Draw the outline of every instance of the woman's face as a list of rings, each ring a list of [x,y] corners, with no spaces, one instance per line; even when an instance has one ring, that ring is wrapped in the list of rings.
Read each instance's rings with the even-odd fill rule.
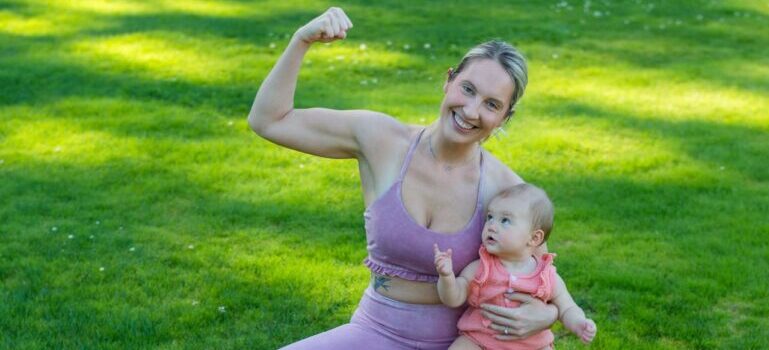
[[[514,89],[514,82],[498,62],[488,59],[472,60],[461,73],[456,74],[453,80],[447,81],[444,87],[445,96],[441,106],[441,118],[440,122],[443,133],[450,141],[463,143],[471,143],[483,140],[489,136],[495,128],[500,126],[504,121],[508,111]]]

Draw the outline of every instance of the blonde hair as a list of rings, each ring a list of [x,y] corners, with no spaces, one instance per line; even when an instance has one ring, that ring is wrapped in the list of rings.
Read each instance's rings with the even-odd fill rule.
[[[522,98],[528,82],[528,76],[526,60],[524,56],[513,46],[501,40],[493,40],[478,45],[469,50],[462,59],[456,69],[450,72],[449,82],[471,62],[482,59],[488,59],[493,60],[500,64],[510,77],[514,84],[514,90],[506,117],[506,122],[513,115],[517,102]]]
[[[532,230],[536,230],[540,229],[544,232],[543,243],[548,239],[553,227],[554,213],[554,207],[546,192],[540,188],[531,184],[526,183],[522,183],[509,188],[499,193],[492,201],[497,199],[522,196],[529,204],[529,211],[531,215],[531,220]]]

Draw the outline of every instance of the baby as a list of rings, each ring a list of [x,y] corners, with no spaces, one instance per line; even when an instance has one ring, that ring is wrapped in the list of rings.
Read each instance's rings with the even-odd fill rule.
[[[559,318],[566,328],[577,335],[586,343],[591,342],[597,331],[595,323],[586,317],[582,309],[576,305],[552,263],[555,254],[534,255],[536,250],[546,241],[552,228],[553,206],[545,192],[537,187],[529,184],[519,184],[493,198],[488,207],[488,212],[482,234],[482,245],[479,251],[480,259],[470,263],[456,278],[452,271],[451,248],[445,252],[440,251],[438,246],[434,245],[435,263],[439,278],[437,286],[441,301],[447,306],[458,307],[467,301],[468,307],[458,322],[459,336],[449,349],[551,349],[554,337],[549,329],[523,339],[512,341],[503,341],[495,338],[500,332],[489,327],[492,322],[482,316],[481,304],[492,304],[507,307],[517,307],[519,302],[508,300],[503,294],[515,291],[526,293],[557,306]]]

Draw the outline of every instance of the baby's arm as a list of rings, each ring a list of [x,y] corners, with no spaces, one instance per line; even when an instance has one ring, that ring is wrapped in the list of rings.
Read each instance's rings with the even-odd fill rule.
[[[553,293],[554,297],[552,303],[558,307],[559,313],[559,318],[565,327],[578,336],[584,343],[588,343],[592,341],[597,331],[596,326],[592,319],[587,319],[583,311],[574,301],[569,293],[563,280],[556,274],[556,282]]]
[[[436,244],[434,244],[435,264],[439,277],[437,284],[438,294],[442,303],[450,307],[458,307],[464,304],[467,298],[468,287],[469,281],[472,277],[478,264],[477,261],[470,264],[456,277],[453,272],[453,266],[451,258],[452,251],[450,248],[445,252],[441,252]]]

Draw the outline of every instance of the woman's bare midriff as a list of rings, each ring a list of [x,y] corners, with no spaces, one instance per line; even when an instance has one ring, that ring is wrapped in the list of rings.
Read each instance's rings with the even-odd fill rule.
[[[396,277],[376,274],[372,272],[370,286],[378,293],[388,298],[407,303],[416,304],[440,304],[441,302],[438,295],[436,283],[411,281]]]

